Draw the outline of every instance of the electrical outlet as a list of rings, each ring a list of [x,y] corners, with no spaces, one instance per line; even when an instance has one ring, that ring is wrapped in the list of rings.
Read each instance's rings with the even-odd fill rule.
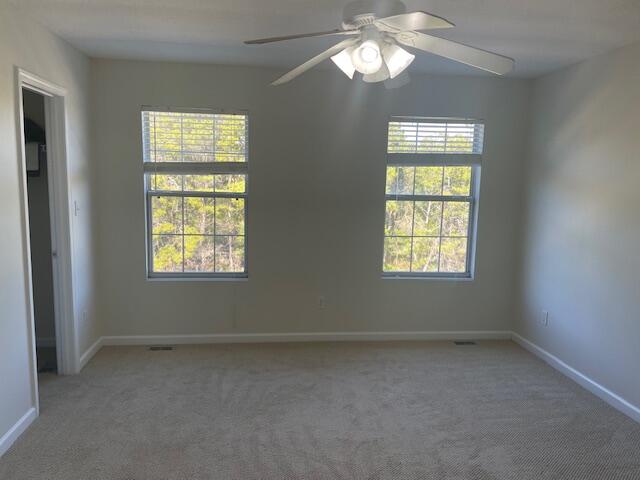
[[[549,320],[549,312],[544,310],[543,310],[540,318],[539,323],[544,326],[548,326]]]
[[[320,295],[318,298],[318,306],[321,310],[322,309],[326,308],[326,300],[324,295]]]

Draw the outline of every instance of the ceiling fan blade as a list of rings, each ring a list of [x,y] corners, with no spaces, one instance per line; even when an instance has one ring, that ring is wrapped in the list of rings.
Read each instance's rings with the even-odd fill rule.
[[[407,46],[412,47],[472,66],[499,75],[503,75],[513,70],[515,61],[511,58],[437,37],[417,32],[404,32],[394,35],[397,41]]]
[[[293,39],[313,37],[319,37],[335,35],[354,35],[360,32],[357,30],[341,30],[337,29],[329,31],[300,34],[267,38],[251,40],[243,42],[246,44],[264,44],[269,43],[289,40]]]
[[[333,46],[290,71],[273,82],[271,85],[276,86],[287,82],[300,75],[324,60],[329,58],[339,52],[343,49],[351,46],[357,43],[357,39],[347,39]]]
[[[380,30],[393,32],[402,31],[411,31],[450,28],[455,25],[443,18],[421,11],[409,13],[378,19],[374,23]]]

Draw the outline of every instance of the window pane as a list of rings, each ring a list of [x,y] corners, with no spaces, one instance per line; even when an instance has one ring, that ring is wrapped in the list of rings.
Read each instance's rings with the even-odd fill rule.
[[[443,215],[442,234],[444,236],[459,237],[466,237],[468,233],[469,211],[470,204],[466,202],[445,202]]]
[[[184,200],[185,213],[184,230],[184,234],[214,234],[214,226],[215,198],[186,197]]]
[[[418,138],[417,151],[420,153],[444,153],[446,150],[446,142],[447,138],[446,133],[446,124],[442,123],[418,123]]]
[[[416,167],[415,178],[415,195],[442,195],[443,171],[443,167],[428,167],[421,166]]]
[[[182,272],[182,236],[178,235],[153,235],[153,272]]]
[[[415,153],[416,149],[416,140],[417,124],[413,122],[389,122],[388,133],[388,153]]]
[[[217,114],[215,117],[215,126],[216,132],[215,141],[216,161],[221,161],[240,162],[245,161],[246,141],[246,123],[244,115],[237,115]]]
[[[384,245],[384,257],[383,261],[384,271],[391,272],[408,272],[410,268],[411,250],[411,238],[386,237]]]
[[[182,114],[182,147],[185,153],[182,161],[189,162],[209,162],[214,161],[213,148],[214,121],[212,114]]]
[[[440,239],[437,237],[432,237],[422,238],[418,237],[413,239],[413,258],[411,268],[413,272],[420,272],[424,273],[429,272],[438,272],[438,256]]]
[[[387,167],[387,174],[386,193],[389,194],[399,195],[404,194],[409,195],[413,193],[414,183],[414,173],[415,167]]]
[[[244,261],[244,236],[215,236],[215,243],[216,265],[216,271],[221,272],[242,272],[245,270]]]
[[[444,167],[444,178],[443,195],[453,195],[466,196],[470,195],[471,175],[472,167],[464,166],[459,166],[455,167]]]
[[[151,200],[152,216],[152,233],[157,234],[178,234],[182,233],[182,226],[183,222],[182,213],[182,198],[178,197],[160,196],[153,196]]]
[[[228,198],[216,198],[215,213],[215,235],[242,235],[244,232],[244,199]]]
[[[416,201],[414,208],[414,223],[413,236],[436,236],[440,235],[440,231],[442,211],[442,202],[436,202]]]
[[[402,201],[388,200],[386,203],[386,214],[385,235],[404,235],[411,236],[413,218],[413,201]]]
[[[184,190],[188,192],[213,192],[214,179],[214,175],[184,175]]]
[[[211,272],[215,271],[214,237],[212,236],[189,235],[184,237],[184,253],[185,257],[184,261],[185,265],[184,267],[186,272]]]
[[[178,162],[182,161],[181,153],[181,119],[179,113],[167,112],[148,112],[151,119],[150,126],[154,126],[150,134],[150,141],[152,161],[161,162]]]
[[[476,131],[476,126],[472,124],[456,124],[452,123],[447,125],[447,134],[446,151],[449,153],[474,153],[474,142]]]
[[[479,123],[449,123],[445,121],[407,118],[406,120],[389,122],[388,135],[388,153],[432,153],[481,154],[483,150],[484,125]]]
[[[202,162],[225,161],[242,162],[246,161],[246,116],[241,114],[188,113],[176,112],[151,112],[147,111],[142,114],[143,124],[144,160],[158,162]]]
[[[183,183],[182,175],[175,175],[158,174],[154,175],[150,175],[149,179],[150,183],[150,188],[154,190],[171,191],[182,191],[182,187]]]
[[[466,271],[466,258],[467,238],[442,238],[440,250],[440,272],[463,273]]]
[[[228,175],[215,175],[214,184],[214,190],[217,192],[240,193],[246,192],[246,175]]]

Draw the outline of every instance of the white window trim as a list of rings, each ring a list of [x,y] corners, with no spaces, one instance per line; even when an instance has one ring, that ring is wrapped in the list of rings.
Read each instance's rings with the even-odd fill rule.
[[[144,112],[164,112],[244,115],[246,117],[245,134],[246,149],[245,154],[246,162],[144,162],[145,149],[144,131],[141,126],[143,170],[145,214],[145,260],[146,280],[151,281],[247,281],[249,273],[248,256],[248,205],[250,174],[249,149],[249,113],[245,110],[238,110],[149,106],[143,105],[140,110],[141,117]],[[240,272],[153,272],[153,261],[151,197],[159,195],[164,196],[222,198],[244,198],[244,271]],[[245,189],[244,193],[220,192],[183,192],[150,190],[148,183],[148,174],[160,174],[167,173],[184,175],[195,174],[213,175],[218,174],[245,174]]]
[[[383,225],[386,220],[386,202],[390,200],[431,201],[462,201],[469,202],[470,209],[467,238],[467,245],[466,272],[406,272],[384,271],[384,263],[382,270],[382,279],[469,281],[475,280],[476,247],[477,241],[477,224],[480,196],[480,183],[482,154],[438,153],[387,153],[387,162],[385,166],[385,191],[386,189],[386,172],[388,166],[468,166],[472,167],[470,196],[418,195],[385,194],[385,208],[383,214]],[[480,119],[433,117],[399,116],[390,116],[387,123],[387,139],[384,145],[388,145],[388,126],[390,122],[399,121],[406,121],[415,122],[426,121],[436,123],[469,123],[486,125],[484,121]],[[382,240],[383,258],[384,256],[384,241],[387,236],[383,234]]]

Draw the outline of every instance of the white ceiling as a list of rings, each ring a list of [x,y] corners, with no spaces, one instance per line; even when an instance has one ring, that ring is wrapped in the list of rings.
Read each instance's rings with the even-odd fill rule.
[[[331,29],[339,26],[345,1],[341,0],[11,0],[14,4],[85,53],[94,57],[203,62],[228,64],[293,67],[338,41],[333,38],[304,39],[262,46],[247,46],[241,42],[248,39]],[[534,77],[629,43],[640,41],[640,0],[405,0],[408,10],[424,10],[444,17],[456,24],[456,28],[435,33],[440,36],[516,58],[516,69],[512,76]],[[475,70],[424,53],[415,61],[409,70],[436,73],[477,74]]]

